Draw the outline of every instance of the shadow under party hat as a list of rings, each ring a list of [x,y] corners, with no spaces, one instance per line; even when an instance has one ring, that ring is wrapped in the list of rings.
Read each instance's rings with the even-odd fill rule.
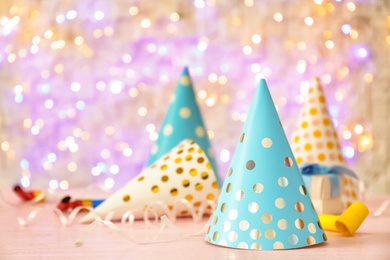
[[[281,124],[265,80],[262,79],[257,89],[247,118],[245,123],[218,201],[218,205],[210,219],[210,226],[205,238],[209,243],[227,247],[244,249],[265,250],[285,249],[298,248],[321,243],[327,240],[319,221],[318,216],[314,210],[310,199]]]
[[[216,175],[217,180],[219,187],[221,184],[217,170],[217,168],[206,129],[198,106],[189,72],[187,67],[185,67],[178,82],[175,93],[162,124],[159,133],[158,138],[153,148],[147,164],[148,166],[154,163],[158,159],[169,151],[179,143],[185,139],[190,139],[196,142],[203,149],[209,160]]]
[[[339,140],[328,111],[325,96],[318,77],[313,80],[308,96],[302,108],[298,123],[293,133],[293,138],[291,146],[298,164],[300,165],[304,163],[319,163],[326,166],[345,165],[345,161],[341,152]]]
[[[134,214],[135,218],[141,218],[146,211],[150,211],[160,216],[164,214],[179,216],[189,216],[191,208],[197,210],[203,207],[208,207],[210,210],[205,213],[211,213],[211,208],[208,203],[215,200],[219,194],[216,178],[210,163],[202,149],[193,140],[184,140],[149,167],[145,169],[136,177],[94,209],[94,213],[90,213],[80,220],[81,223],[91,222],[95,219],[94,214],[104,218],[111,212],[114,212],[112,219],[120,219],[126,212],[130,211]]]

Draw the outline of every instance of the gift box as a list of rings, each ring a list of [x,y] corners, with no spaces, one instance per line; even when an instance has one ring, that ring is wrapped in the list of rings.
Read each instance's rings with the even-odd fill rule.
[[[317,212],[321,214],[325,213],[328,214],[340,214],[354,202],[360,199],[360,180],[350,175],[329,173],[327,174],[309,174],[311,175],[303,174],[304,183],[312,200],[313,205]]]

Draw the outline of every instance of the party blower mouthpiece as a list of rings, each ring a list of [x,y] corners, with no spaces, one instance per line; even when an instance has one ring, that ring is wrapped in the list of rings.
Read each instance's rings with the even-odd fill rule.
[[[345,210],[343,214],[339,216],[335,215],[331,215],[319,214],[320,222],[324,230],[335,231],[340,233],[345,236],[352,236],[360,226],[363,222],[369,213],[368,208],[361,202],[355,202],[346,210]]]

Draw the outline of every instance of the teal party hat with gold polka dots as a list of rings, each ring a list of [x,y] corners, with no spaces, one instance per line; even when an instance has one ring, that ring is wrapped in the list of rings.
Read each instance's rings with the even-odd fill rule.
[[[193,87],[192,81],[187,66],[183,70],[170,105],[167,112],[160,129],[157,140],[153,148],[147,164],[148,166],[154,163],[155,161],[168,152],[180,142],[186,139],[190,139],[196,142],[205,152],[211,164],[216,176],[219,185],[220,187],[220,180],[218,175],[217,168],[208,136],[196,98]]]
[[[326,241],[326,236],[320,224],[318,216],[313,207],[294,157],[281,124],[274,104],[265,80],[262,79],[256,91],[230,166],[219,197],[217,206],[210,219],[210,225],[204,240],[212,244],[231,248],[261,250],[273,250],[299,248],[321,243]]]

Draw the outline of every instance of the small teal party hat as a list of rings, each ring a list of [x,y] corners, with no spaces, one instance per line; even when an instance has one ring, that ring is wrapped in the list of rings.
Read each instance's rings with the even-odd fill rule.
[[[186,139],[190,139],[196,142],[203,150],[208,158],[215,173],[219,188],[222,185],[217,171],[217,168],[206,129],[198,106],[189,72],[187,67],[185,67],[182,73],[176,88],[175,94],[172,100],[159,132],[158,138],[152,149],[151,155],[147,164],[149,166],[159,159],[182,141]]]
[[[204,240],[212,244],[233,248],[263,250],[287,249],[304,247],[326,241],[326,237],[319,221],[318,216],[314,210],[299,170],[281,124],[265,80],[262,79],[257,89],[247,118],[234,154],[230,169],[227,174],[217,206],[210,220],[210,226]]]

